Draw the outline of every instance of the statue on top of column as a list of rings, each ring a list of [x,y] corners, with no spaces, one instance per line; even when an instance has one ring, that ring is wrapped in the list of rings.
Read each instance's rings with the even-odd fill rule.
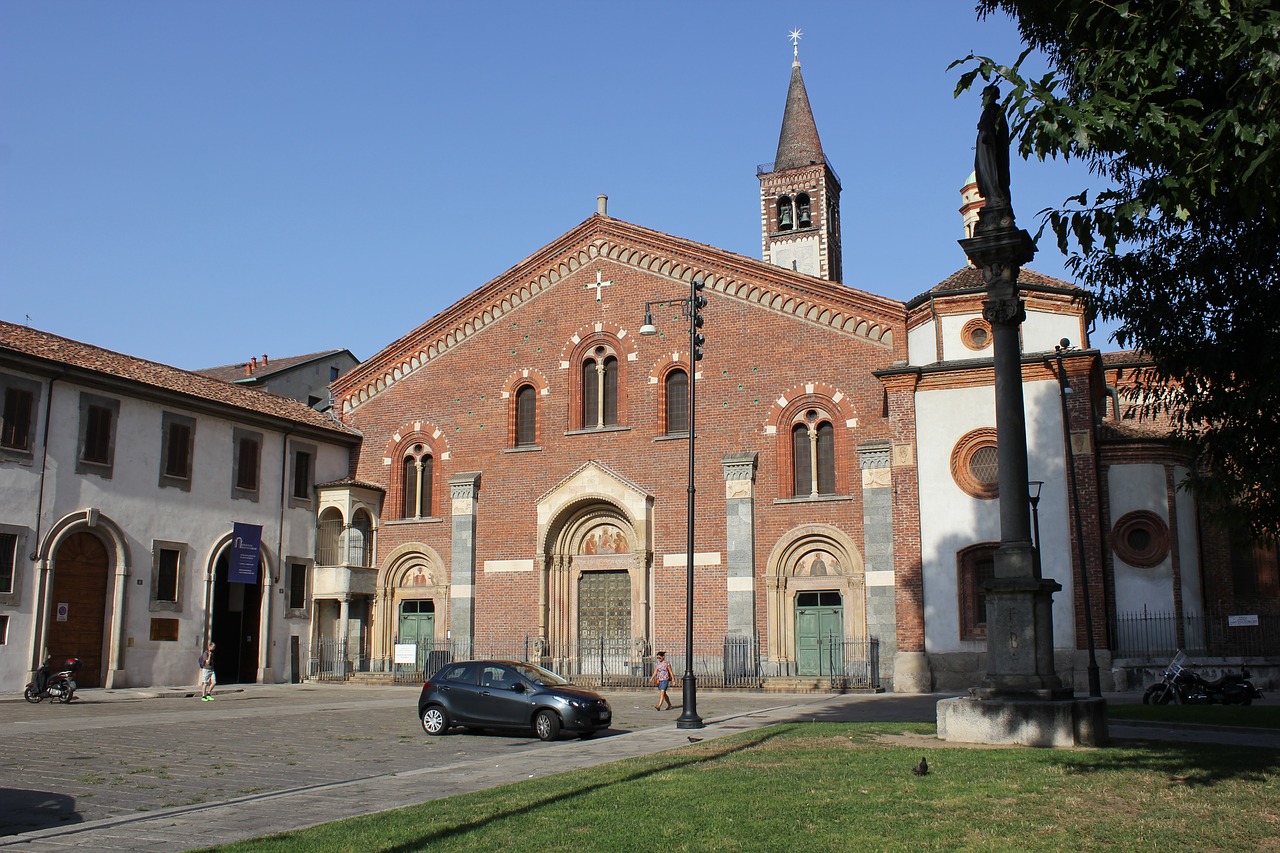
[[[1004,111],[999,102],[999,87],[993,84],[986,86],[982,93],[983,109],[977,127],[978,131],[975,158],[975,175],[979,192],[986,201],[986,205],[979,214],[980,219],[987,211],[1009,210],[1011,218],[1009,155],[1010,133]]]

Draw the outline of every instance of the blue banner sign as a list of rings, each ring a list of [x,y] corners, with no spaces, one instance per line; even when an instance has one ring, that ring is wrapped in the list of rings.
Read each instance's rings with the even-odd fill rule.
[[[258,583],[262,526],[235,522],[233,526],[233,536],[230,549],[228,581],[232,583],[243,583],[254,584]]]

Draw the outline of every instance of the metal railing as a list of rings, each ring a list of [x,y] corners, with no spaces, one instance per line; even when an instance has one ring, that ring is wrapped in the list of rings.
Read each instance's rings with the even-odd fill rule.
[[[1113,619],[1114,656],[1120,658],[1149,658],[1155,660],[1170,658],[1182,649],[1192,656],[1280,656],[1280,614],[1187,613],[1180,617],[1168,612],[1144,612],[1117,613]]]
[[[551,647],[542,638],[527,635],[518,637],[496,636],[438,642],[430,638],[397,645],[396,654],[380,657],[351,657],[345,640],[321,639],[312,642],[309,672],[314,680],[345,680],[356,672],[387,673],[395,683],[421,683],[450,661],[474,658],[511,660],[538,663],[581,685],[605,688],[640,688],[650,685],[657,649],[666,651],[678,683],[685,670],[685,648],[679,639],[651,644],[642,639],[626,637],[583,638],[561,649]],[[862,641],[833,637],[822,638],[818,651],[821,660],[810,673],[798,672],[794,663],[765,662],[758,637],[731,635],[716,641],[696,642],[693,656],[694,672],[702,688],[761,688],[769,676],[813,676],[838,689],[879,687],[879,640]]]

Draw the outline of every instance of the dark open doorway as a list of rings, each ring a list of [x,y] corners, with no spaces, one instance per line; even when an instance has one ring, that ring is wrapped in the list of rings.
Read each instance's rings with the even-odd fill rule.
[[[259,657],[262,585],[261,580],[265,568],[259,567],[259,582],[252,584],[228,582],[229,564],[229,552],[224,552],[216,562],[214,582],[211,639],[216,644],[215,671],[219,683],[257,683]]]

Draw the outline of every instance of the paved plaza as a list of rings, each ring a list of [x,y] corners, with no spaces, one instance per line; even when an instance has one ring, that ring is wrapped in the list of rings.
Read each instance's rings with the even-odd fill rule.
[[[229,687],[212,702],[202,702],[182,690],[84,690],[84,698],[68,706],[0,700],[0,848],[22,850],[180,850],[240,840],[687,745],[688,731],[674,728],[680,709],[654,711],[652,690],[608,692],[615,713],[613,730],[590,739],[543,743],[528,735],[475,735],[461,731],[435,739],[424,734],[415,716],[418,687],[361,687],[306,684]],[[746,691],[702,691],[698,710],[708,725],[696,734],[707,739],[790,720],[934,720],[938,695],[878,695],[774,694]],[[1197,732],[1112,725],[1115,735],[1243,742],[1280,748],[1280,734]]]

